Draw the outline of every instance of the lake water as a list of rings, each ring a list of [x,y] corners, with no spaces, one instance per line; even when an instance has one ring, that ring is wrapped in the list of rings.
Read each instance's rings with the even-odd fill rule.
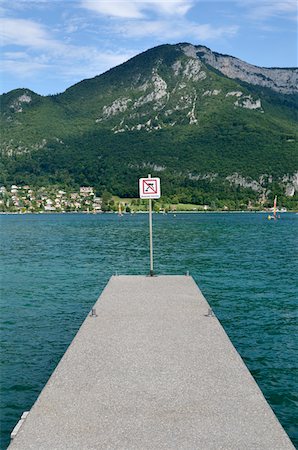
[[[1,449],[5,449],[9,442],[9,434],[23,412],[29,410],[111,275],[116,274],[147,274],[149,270],[148,243],[148,217],[144,214],[118,216],[114,214],[91,215],[83,214],[54,214],[50,215],[5,215],[1,216],[1,358]],[[294,443],[298,446],[298,431],[295,427],[298,418],[297,329],[297,247],[298,215],[286,213],[276,222],[268,221],[265,214],[243,213],[208,213],[204,214],[183,214],[153,215],[155,266],[156,272],[162,274],[182,274],[189,271],[199,286],[259,385],[272,408]]]

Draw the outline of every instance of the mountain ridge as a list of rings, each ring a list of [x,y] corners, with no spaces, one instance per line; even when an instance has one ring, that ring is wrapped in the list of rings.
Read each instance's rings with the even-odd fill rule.
[[[142,175],[147,163],[156,168],[164,167],[163,174],[169,196],[179,191],[187,192],[215,190],[218,197],[220,182],[226,191],[248,189],[255,201],[270,198],[272,187],[283,195],[293,197],[298,188],[295,175],[298,169],[296,120],[297,116],[297,87],[293,81],[298,71],[294,69],[261,69],[233,57],[218,54],[203,46],[182,43],[174,45],[167,44],[150,49],[101,75],[77,83],[62,93],[52,96],[40,96],[27,89],[15,90],[1,96],[2,105],[1,122],[3,131],[1,147],[4,183],[21,179],[40,184],[43,180],[73,184],[84,183],[98,184],[99,190],[107,189],[125,195],[136,191],[132,188],[133,178]],[[216,174],[212,179],[202,182],[206,174]],[[258,191],[252,189],[253,180],[261,186]],[[124,188],[124,175],[130,180],[128,188]],[[175,189],[170,186],[170,179],[176,179]],[[256,75],[256,69],[267,74],[262,77]],[[80,171],[71,163],[80,165]],[[242,67],[242,80],[238,77]],[[94,167],[99,170],[97,179]],[[122,164],[117,163],[117,158],[122,159]]]

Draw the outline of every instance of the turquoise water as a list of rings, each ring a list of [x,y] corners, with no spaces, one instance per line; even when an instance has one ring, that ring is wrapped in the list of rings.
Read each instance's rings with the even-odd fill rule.
[[[11,215],[1,216],[1,357],[1,449],[8,445],[10,432],[24,411],[29,410],[87,314],[112,274],[146,274],[148,270],[148,216],[143,214],[118,216],[112,215],[55,214],[51,215]],[[286,213],[279,222],[268,221],[265,214],[207,214],[154,215],[155,270],[159,274],[183,274],[188,270],[198,284],[258,383],[271,406],[294,443],[298,446],[298,432],[295,426],[298,416],[297,377],[297,243],[298,215]]]

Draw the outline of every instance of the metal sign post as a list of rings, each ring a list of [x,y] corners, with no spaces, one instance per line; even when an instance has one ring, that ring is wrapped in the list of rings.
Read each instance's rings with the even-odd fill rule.
[[[152,199],[160,198],[160,178],[151,178],[151,174],[148,174],[148,178],[143,178],[139,179],[139,188],[140,198],[149,200],[149,231],[150,253],[150,270],[149,275],[154,277],[153,260],[153,238],[152,215]]]
[[[152,200],[150,197],[149,202],[149,233],[150,251],[150,270],[149,275],[152,276],[154,275],[153,266],[153,245],[152,226]],[[148,176],[149,178],[149,175]]]

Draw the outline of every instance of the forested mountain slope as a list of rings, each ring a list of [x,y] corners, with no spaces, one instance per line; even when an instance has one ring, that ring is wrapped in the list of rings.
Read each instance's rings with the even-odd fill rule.
[[[270,203],[273,195],[278,194],[290,208],[295,202],[295,193],[298,189],[297,114],[297,69],[266,69],[253,66],[230,56],[217,54],[206,47],[185,44],[163,45],[147,51],[97,77],[80,82],[58,95],[44,97],[25,89],[17,89],[1,96],[1,171],[3,184],[22,183],[37,185],[55,184],[70,187],[81,185],[93,185],[100,193],[105,189],[120,196],[137,196],[137,178],[149,173],[161,176],[164,195],[184,201],[221,204],[225,202]]]

